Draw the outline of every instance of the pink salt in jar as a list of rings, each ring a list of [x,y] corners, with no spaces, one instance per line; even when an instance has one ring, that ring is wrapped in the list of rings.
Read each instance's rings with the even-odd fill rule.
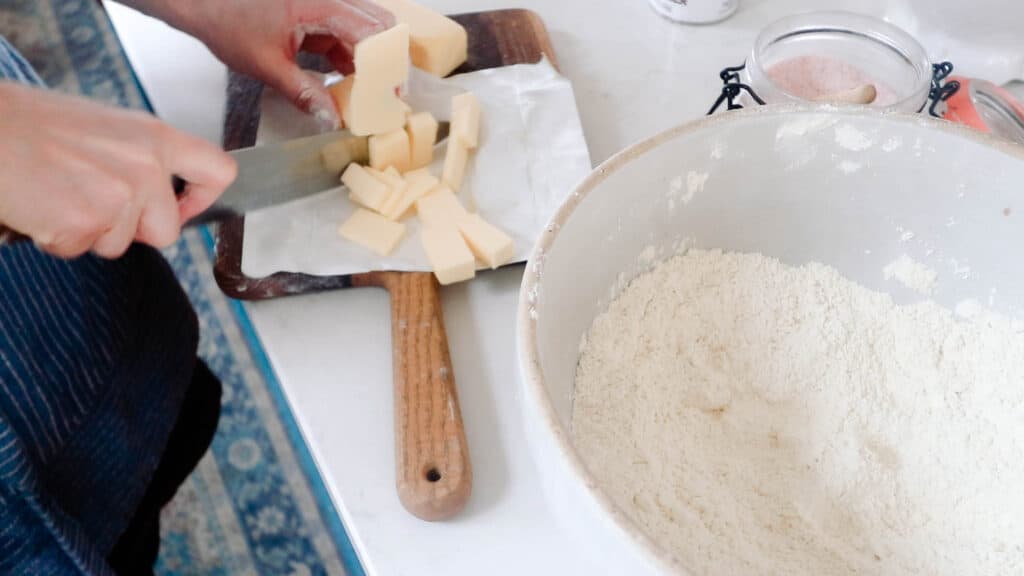
[[[757,38],[743,73],[745,81],[765,103],[804,102],[824,102],[862,104],[885,109],[912,112],[921,111],[927,102],[932,78],[932,66],[922,46],[906,32],[880,19],[848,12],[824,11],[796,15],[784,18],[764,28]]]

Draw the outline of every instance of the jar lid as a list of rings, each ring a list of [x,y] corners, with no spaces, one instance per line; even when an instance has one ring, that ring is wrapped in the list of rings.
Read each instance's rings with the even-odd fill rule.
[[[986,133],[990,133],[1009,140],[1024,144],[1024,105],[1006,90],[985,80],[961,77],[950,77],[960,83],[961,89],[947,101],[947,109],[944,115],[946,119],[966,125]]]

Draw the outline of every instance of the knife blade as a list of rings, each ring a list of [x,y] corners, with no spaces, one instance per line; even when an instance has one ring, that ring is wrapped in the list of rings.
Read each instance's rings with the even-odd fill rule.
[[[355,136],[345,130],[230,151],[238,164],[238,177],[210,208],[190,220],[187,225],[209,222],[292,201],[338,187],[341,173],[352,162],[364,164],[369,161],[368,136]],[[341,171],[326,166],[321,156],[324,146],[340,143],[335,149],[340,155],[337,163],[342,166]],[[450,128],[449,122],[439,122],[435,145],[447,139]],[[175,191],[180,195],[184,184],[179,178],[175,183]]]
[[[208,209],[187,222],[186,227],[219,220],[310,196],[339,186],[341,172],[352,162],[364,164],[369,161],[368,136],[356,136],[344,130],[229,151],[238,163],[238,177]],[[337,147],[343,168],[339,171],[326,166],[321,155],[323,147],[336,142],[344,143]],[[0,224],[0,245],[26,240],[23,235]],[[172,186],[177,196],[187,193],[187,182],[176,176],[172,176]],[[440,122],[435,146],[447,139],[450,129],[449,122]]]

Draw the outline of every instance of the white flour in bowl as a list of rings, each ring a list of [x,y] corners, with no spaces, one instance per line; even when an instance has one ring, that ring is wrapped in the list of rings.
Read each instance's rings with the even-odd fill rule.
[[[990,316],[966,321],[932,302],[897,307],[887,295],[869,291],[820,264],[792,267],[759,255],[692,250],[667,260],[633,281],[593,324],[584,344],[577,374],[573,416],[574,439],[588,466],[611,496],[654,539],[673,552],[696,575],[1024,575],[1024,335],[1008,319]]]

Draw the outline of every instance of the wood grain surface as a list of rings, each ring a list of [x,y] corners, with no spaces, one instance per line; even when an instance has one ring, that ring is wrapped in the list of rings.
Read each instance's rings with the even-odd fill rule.
[[[257,300],[355,286],[377,286],[390,292],[391,304],[395,411],[396,486],[401,503],[410,512],[423,520],[436,521],[453,517],[464,507],[472,490],[472,469],[448,346],[440,300],[440,287],[432,273],[382,271],[344,276],[315,276],[283,272],[261,278],[250,278],[241,273],[244,217],[220,223],[216,236],[215,278],[225,294],[238,299]],[[452,16],[468,30],[469,57],[458,73],[522,63],[536,63],[544,55],[557,66],[546,28],[535,13],[525,10],[504,10]],[[229,80],[224,144],[227,150],[254,145],[256,139],[262,84],[234,73]],[[324,61],[303,56],[303,65],[312,69],[326,70]]]

